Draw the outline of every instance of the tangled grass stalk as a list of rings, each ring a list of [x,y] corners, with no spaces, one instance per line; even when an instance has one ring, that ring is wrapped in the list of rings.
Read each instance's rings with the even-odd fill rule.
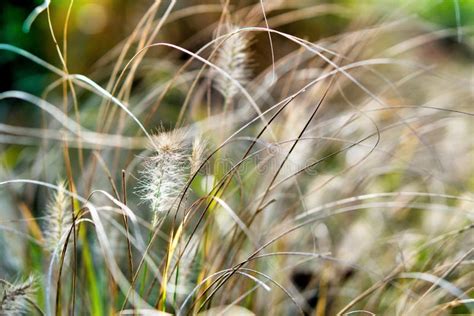
[[[145,12],[123,5],[138,22],[122,43],[112,19],[103,19],[108,28],[90,38],[119,43],[90,68],[98,56],[83,48],[74,29],[75,19],[92,17],[90,23],[117,10],[107,1],[84,7],[71,0],[62,34],[56,34],[60,6],[41,4],[26,21],[28,26],[44,8],[53,47],[43,47],[60,58],[62,69],[16,46],[0,43],[0,65],[4,62],[3,54],[14,54],[12,82],[6,91],[0,91],[1,113],[0,146],[0,315],[36,314],[88,315],[168,314],[187,315],[347,315],[354,314],[435,315],[472,314],[473,206],[472,156],[474,152],[471,76],[474,28],[466,21],[474,9],[462,1],[443,2],[445,13],[457,21],[443,25],[403,11],[418,2],[404,1],[404,8],[392,7],[395,1],[334,1],[322,4],[305,1],[222,1],[212,4],[174,1],[154,1]],[[17,68],[33,62],[58,78],[33,93]],[[3,281],[40,273],[47,282],[43,283],[32,277],[13,283]],[[41,111],[41,116],[16,115],[34,109]],[[433,13],[441,2],[423,2]],[[67,191],[64,180],[53,186],[56,177],[65,178],[72,191]],[[151,135],[156,126],[171,126]],[[41,30],[42,17],[33,25]],[[74,260],[62,260],[71,252]]]

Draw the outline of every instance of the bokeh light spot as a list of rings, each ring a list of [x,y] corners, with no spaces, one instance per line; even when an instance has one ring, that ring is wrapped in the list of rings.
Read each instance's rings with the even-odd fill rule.
[[[91,3],[85,5],[78,10],[77,19],[77,26],[80,31],[86,34],[97,34],[103,31],[107,24],[108,20],[107,11],[102,4]]]

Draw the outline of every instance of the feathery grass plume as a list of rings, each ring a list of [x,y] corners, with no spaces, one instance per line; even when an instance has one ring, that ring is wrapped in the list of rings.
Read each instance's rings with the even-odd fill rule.
[[[197,172],[200,166],[203,162],[207,143],[200,137],[196,137],[193,142],[191,156],[189,157],[190,167],[190,174],[192,175]]]
[[[176,250],[172,262],[173,267],[176,263],[179,267],[174,270],[169,279],[176,296],[179,297],[177,301],[182,301],[186,295],[188,295],[195,285],[199,277],[199,273],[201,268],[201,263],[198,256],[200,240],[198,236],[194,235],[194,236],[189,237],[189,245],[184,253],[182,249]],[[188,236],[183,236],[183,240],[187,240]],[[180,247],[185,248],[182,244]]]
[[[0,315],[20,315],[27,314],[29,307],[28,301],[32,301],[33,295],[35,291],[35,287],[36,281],[35,277],[30,275],[25,281],[13,283],[11,284],[3,281],[3,289],[0,300]]]
[[[151,206],[154,213],[153,225],[157,225],[158,216],[160,213],[168,211],[173,205],[184,187],[189,177],[191,150],[190,145],[186,140],[186,133],[179,130],[174,130],[170,132],[163,132],[153,137],[153,142],[152,147],[155,153],[144,161],[144,169],[140,171],[141,177],[139,181],[137,193],[143,201],[148,202]]]
[[[248,48],[250,44],[250,40],[247,34],[243,32],[238,32],[226,38],[224,42],[220,45],[216,61],[216,65],[222,69],[234,79],[244,85],[248,80],[250,72],[248,65],[249,61],[249,52]],[[219,74],[215,80],[218,91],[223,95],[227,102],[237,94],[239,88],[229,79]],[[225,25],[224,30],[228,33],[236,32],[239,28],[233,25]]]
[[[72,216],[70,206],[70,199],[63,191],[67,189],[64,181],[58,181],[57,185],[60,189],[54,195],[48,204],[46,213],[47,219],[44,231],[45,241],[45,248],[50,251],[55,251],[53,250],[59,246],[61,247],[65,240],[61,240],[64,234],[66,233],[72,222]]]

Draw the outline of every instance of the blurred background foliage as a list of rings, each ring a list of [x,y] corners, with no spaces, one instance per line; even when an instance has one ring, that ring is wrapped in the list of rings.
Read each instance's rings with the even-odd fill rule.
[[[152,1],[102,0],[98,1],[82,0],[73,0],[68,31],[68,45],[74,49],[68,49],[68,64],[71,72],[80,73],[90,71],[99,59],[128,35]],[[441,28],[474,26],[474,1],[470,0],[347,0],[321,0],[316,3],[328,3],[345,5],[354,13],[366,14],[368,8],[388,12],[401,10],[419,16]],[[33,23],[30,33],[23,33],[22,25],[29,14],[37,5],[41,4],[41,0],[6,0],[0,2],[0,42],[14,45],[23,48],[52,63],[58,65],[59,61],[49,29],[45,12]],[[22,90],[37,94],[42,92],[48,80],[48,74],[45,70],[10,53],[0,52],[0,66],[1,72],[0,89],[4,91],[9,89]],[[341,17],[328,16],[299,21],[288,26],[290,33],[298,33],[298,29],[308,35],[307,29],[311,28],[313,36],[317,38],[337,33],[345,24]],[[187,35],[196,33],[202,25],[193,19],[215,19],[219,12],[194,16],[189,19],[181,19],[174,24],[172,28],[167,28],[162,40],[180,43]],[[58,38],[62,38],[62,31],[67,10],[71,3],[71,0],[52,0],[50,5],[54,31]],[[175,10],[193,5],[203,4],[203,1],[179,1]],[[297,6],[305,6],[316,1],[294,1]],[[248,6],[249,1],[234,1],[234,6]],[[5,108],[2,106],[0,118],[5,116]],[[217,1],[209,1],[205,4],[220,3]]]
[[[52,28],[62,50],[64,24],[69,8],[71,11],[67,35],[67,62],[70,73],[82,73],[92,77],[96,82],[104,84],[111,69],[107,68],[104,74],[102,66],[104,57],[109,55],[129,35],[153,1],[102,0],[98,1],[82,0],[52,0],[50,6]],[[298,20],[280,27],[281,31],[315,41],[321,38],[339,34],[347,28],[355,17],[365,16],[369,19],[374,16],[387,17],[394,14],[410,17],[419,17],[432,24],[434,29],[458,28],[457,36],[443,37],[442,42],[450,55],[456,54],[456,60],[473,59],[473,52],[464,42],[473,38],[458,38],[463,36],[463,28],[474,26],[474,1],[468,0],[296,0],[287,2],[290,6],[303,8],[323,3],[338,5],[347,10],[348,14],[327,14]],[[23,23],[35,7],[43,2],[40,0],[6,0],[0,2],[0,43],[7,43],[26,50],[56,66],[61,66],[47,19],[47,13],[43,12],[33,23],[31,30],[27,34],[23,30]],[[186,18],[178,18],[160,32],[158,41],[176,43],[192,51],[196,51],[212,38],[212,30],[201,36],[203,21],[216,22],[221,14],[219,1],[179,0],[176,5],[174,11],[185,8],[207,4],[215,5],[215,9],[208,12],[187,15]],[[40,96],[48,85],[55,80],[56,76],[39,66],[15,54],[5,51],[0,51],[0,91],[21,90]],[[37,126],[41,117],[39,109],[19,101],[0,101],[0,123],[7,122],[24,126]],[[156,121],[149,126],[174,123],[178,115],[184,95],[170,91],[164,101],[165,106],[161,106]],[[271,60],[265,33],[260,33],[254,42],[253,65],[255,74],[268,67]],[[168,70],[156,68],[145,77],[137,77],[134,87],[139,89],[140,83],[149,87],[154,82],[168,80],[172,75]],[[282,56],[296,48],[283,40],[278,46],[276,53]],[[230,1],[235,11],[254,3],[253,1]],[[87,117],[90,100],[81,104],[82,118]],[[159,49],[154,48],[147,53],[147,57],[153,58]],[[85,119],[83,125],[95,124],[94,120]],[[268,13],[270,18],[282,11]],[[180,58],[188,59],[184,53]],[[282,40],[276,36],[273,41]],[[369,14],[375,11],[379,14]],[[9,160],[15,160],[14,155]],[[161,6],[162,11],[167,7]]]
[[[129,35],[153,1],[99,0],[52,0],[50,6],[52,27],[61,49],[66,15],[70,6],[71,11],[67,35],[67,62],[70,73],[84,73],[100,83],[105,83],[107,75],[100,73],[102,58],[112,51]],[[298,36],[302,36],[309,40],[315,40],[337,34],[347,28],[356,17],[365,16],[369,19],[373,16],[386,16],[392,14],[400,14],[417,17],[432,24],[434,29],[458,28],[457,36],[443,37],[442,41],[451,56],[456,53],[456,60],[472,59],[472,37],[463,36],[463,29],[474,26],[474,0],[466,0],[302,0],[297,2],[281,1],[289,6],[305,8],[312,5],[323,3],[339,5],[347,10],[348,14],[328,14],[299,20],[282,26],[279,30]],[[7,43],[24,49],[57,66],[61,65],[48,24],[47,13],[43,12],[34,22],[28,34],[23,31],[23,23],[35,7],[42,3],[42,0],[0,0],[0,43]],[[206,4],[217,5],[212,12],[192,14],[173,22],[161,31],[157,41],[176,43],[192,51],[196,51],[210,40],[213,34],[211,30],[204,36],[194,36],[202,31],[202,21],[216,22],[219,18],[220,1],[178,0],[174,10]],[[15,90],[22,90],[39,96],[56,77],[43,68],[15,54],[0,50],[0,91]],[[39,109],[19,101],[9,100],[8,102],[0,101],[0,123],[8,122],[19,125],[38,126],[41,117]],[[260,33],[254,42],[253,65],[256,74],[268,66],[271,60],[265,34]],[[170,92],[165,101],[168,106],[160,108],[159,121],[150,123],[163,124],[173,123],[178,115],[183,95]],[[171,75],[167,69],[155,69],[152,75],[137,80],[145,80],[148,85],[169,79]],[[290,47],[287,41],[282,41],[280,46],[276,41],[277,53],[282,56],[296,47]],[[254,1],[231,1],[234,11],[254,3]],[[147,52],[147,57],[152,58],[157,54],[158,48]],[[87,104],[81,103],[83,118],[87,112]],[[273,15],[282,12],[270,12],[269,19]],[[372,9],[382,14],[371,14]],[[186,54],[179,57],[187,60]],[[275,36],[274,41],[282,40]]]
[[[52,28],[59,44],[63,50],[63,32],[68,9],[71,11],[67,34],[67,62],[70,73],[84,73],[103,85],[111,69],[107,68],[104,74],[102,67],[104,56],[110,56],[110,52],[127,38],[153,1],[102,0],[98,1],[82,0],[52,0],[50,6]],[[463,29],[474,26],[474,0],[328,0],[296,0],[287,2],[289,6],[302,8],[323,3],[338,5],[347,10],[347,14],[326,14],[298,20],[280,27],[281,31],[315,41],[321,38],[336,35],[345,30],[356,17],[365,16],[369,19],[374,16],[385,17],[395,14],[410,17],[419,17],[432,24],[434,29],[458,28],[457,36],[443,37],[441,41],[450,55],[456,54],[456,60],[473,59],[473,52],[465,43],[473,38],[463,38]],[[35,7],[43,2],[39,0],[6,0],[0,2],[0,43],[7,43],[26,50],[56,66],[61,65],[47,19],[47,13],[43,12],[33,23],[31,30],[27,34],[23,30],[23,23]],[[176,43],[192,51],[196,51],[212,38],[212,30],[207,31],[202,29],[203,21],[216,22],[221,14],[219,1],[180,0],[176,5],[174,11],[192,6],[215,5],[215,9],[208,12],[187,15],[186,18],[178,18],[160,32],[158,41]],[[55,75],[18,55],[5,51],[0,51],[0,91],[21,90],[40,96],[48,85],[56,79]],[[39,109],[19,101],[0,101],[0,121],[26,126],[37,126],[41,117]],[[175,123],[184,95],[170,91],[164,101],[165,106],[160,107],[157,120],[149,126]],[[265,33],[260,33],[254,42],[253,65],[256,74],[268,67],[271,60]],[[139,89],[140,83],[149,86],[155,82],[167,80],[172,76],[168,69],[155,69],[145,77],[137,77],[133,87]],[[286,41],[282,41],[276,53],[283,56],[295,48]],[[253,1],[231,1],[234,11],[254,3]],[[81,103],[82,118],[86,117],[91,104]],[[159,49],[155,48],[147,53],[147,57],[153,58]],[[269,12],[269,18],[282,11]],[[89,119],[82,121],[87,127]],[[274,41],[282,40],[275,36]],[[180,58],[187,59],[184,53]],[[205,36],[197,36],[202,32]],[[369,14],[375,11],[379,14]],[[91,119],[90,124],[96,124]],[[162,11],[167,7],[161,6]],[[444,57],[436,55],[438,59]]]

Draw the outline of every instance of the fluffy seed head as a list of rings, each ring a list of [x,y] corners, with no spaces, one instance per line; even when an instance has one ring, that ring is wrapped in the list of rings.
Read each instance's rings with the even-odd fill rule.
[[[140,171],[141,177],[137,192],[141,199],[149,203],[154,213],[153,225],[157,225],[158,214],[168,211],[175,203],[185,185],[188,178],[190,167],[189,159],[190,153],[190,146],[186,141],[186,133],[179,131],[174,131],[170,132],[163,132],[154,137],[152,147],[155,153],[144,161],[144,169]]]
[[[189,157],[190,165],[191,171],[190,169],[190,174],[192,175],[196,172],[197,172],[204,159],[204,156],[206,148],[206,143],[202,138],[198,137],[196,137],[193,143],[191,156]]]
[[[244,32],[237,32],[224,40],[224,41],[220,46],[218,52],[218,56],[215,64],[241,84],[245,84],[248,80],[249,74],[250,73],[248,65],[249,59],[249,55],[248,48],[250,43],[249,39]],[[218,74],[216,81],[217,88],[226,99],[230,99],[236,95],[238,91],[238,87],[228,78]],[[225,27],[228,33],[235,32],[239,28],[230,24]]]
[[[191,236],[186,251],[176,251],[172,261],[172,265],[178,264],[180,269],[175,269],[169,280],[175,283],[171,285],[173,285],[176,291],[180,298],[185,297],[193,288],[196,282],[199,277],[199,268],[201,264],[200,260],[196,258],[198,254],[200,241],[197,236]]]
[[[34,277],[30,275],[26,280],[22,282],[18,282],[11,284],[6,283],[3,287],[3,292],[0,297],[0,315],[20,315],[27,314],[28,310],[28,300],[32,300],[33,295],[35,291],[35,285],[36,281]]]
[[[47,217],[44,233],[45,241],[45,248],[50,251],[52,251],[59,246],[63,246],[64,240],[64,235],[69,228],[72,222],[72,218],[70,206],[70,198],[63,192],[66,188],[64,181],[59,181],[57,185],[60,189],[54,195],[48,204],[46,213]]]

